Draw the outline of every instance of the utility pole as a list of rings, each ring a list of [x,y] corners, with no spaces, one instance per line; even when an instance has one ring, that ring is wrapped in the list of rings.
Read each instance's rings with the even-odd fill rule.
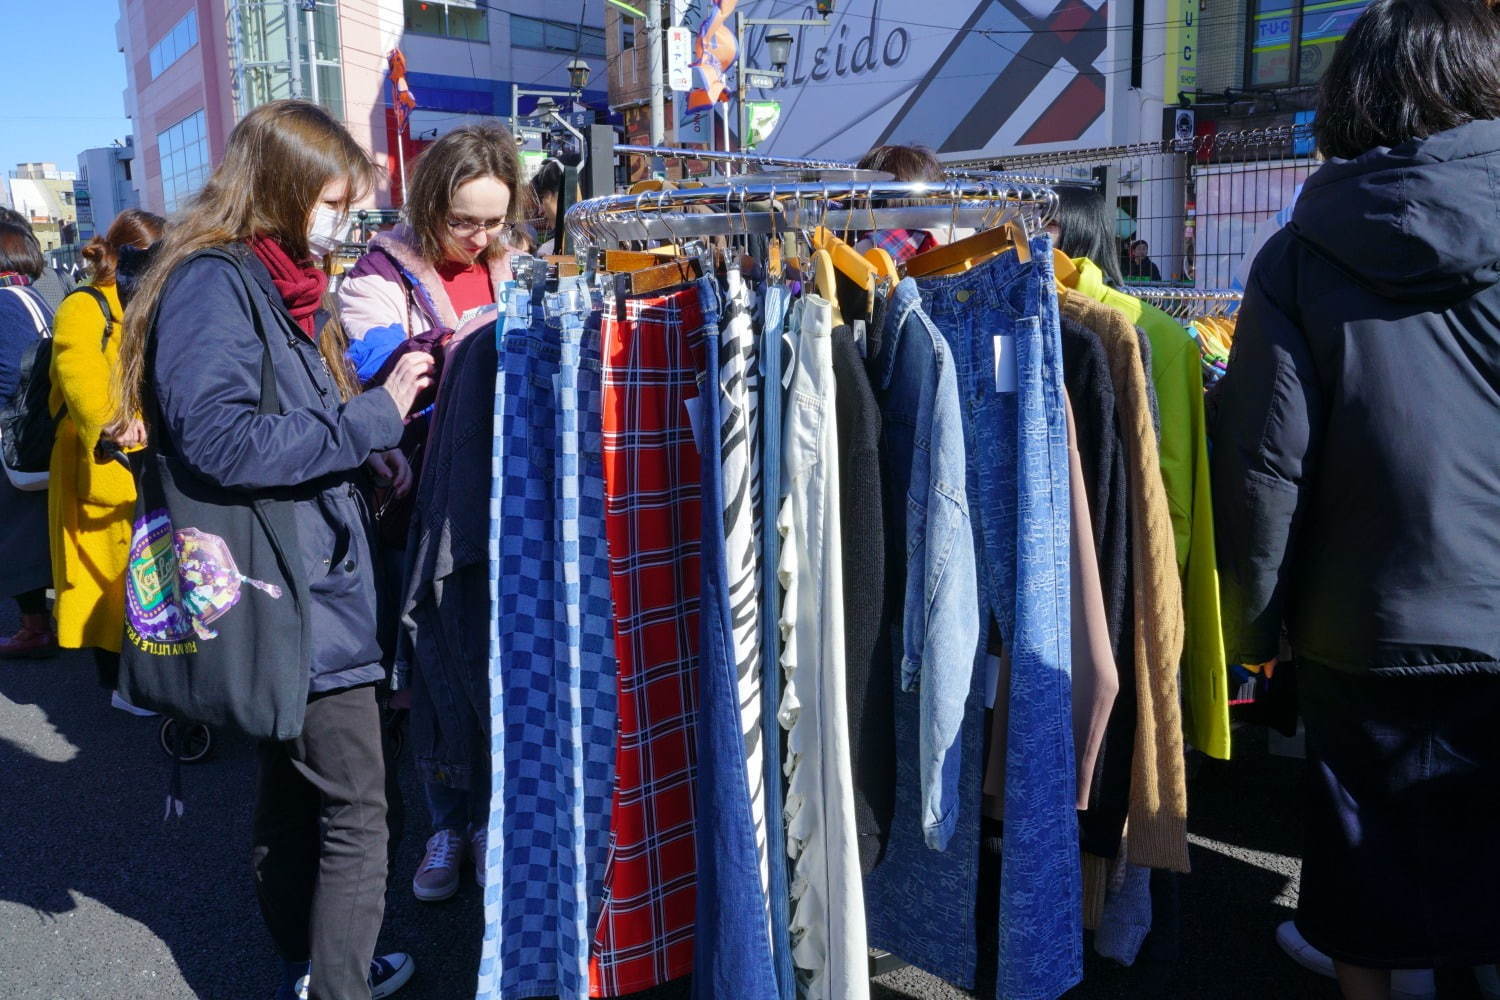
[[[664,120],[664,94],[665,90],[663,46],[663,29],[660,0],[648,0],[645,29],[648,33],[648,57],[650,77],[650,145],[663,146],[665,137]]]
[[[293,97],[301,98],[305,96],[301,71],[300,52],[300,23],[295,14],[296,0],[287,0],[286,15],[288,50],[288,59],[290,66],[290,92]]]
[[[311,101],[315,104],[320,104],[320,89],[317,62],[317,53],[315,20],[316,0],[298,0],[305,16],[305,20],[308,55],[308,73],[310,80],[309,94]]]

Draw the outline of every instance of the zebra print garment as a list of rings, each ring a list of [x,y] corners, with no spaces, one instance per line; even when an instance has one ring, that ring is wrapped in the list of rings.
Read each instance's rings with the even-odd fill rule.
[[[760,625],[761,579],[761,527],[758,516],[761,500],[759,400],[761,389],[758,343],[752,322],[752,294],[738,269],[729,269],[726,278],[726,307],[721,323],[719,386],[722,401],[720,426],[723,484],[723,514],[733,627],[733,650],[736,659],[747,772],[763,893],[769,894],[769,867],[766,826],[766,799],[762,718],[762,639]]]

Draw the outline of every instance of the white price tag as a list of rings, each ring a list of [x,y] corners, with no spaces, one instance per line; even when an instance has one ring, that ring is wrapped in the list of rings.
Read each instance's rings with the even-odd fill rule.
[[[1011,335],[997,335],[993,337],[994,353],[994,370],[996,390],[1001,393],[1012,393],[1018,390],[1017,360],[1015,354],[1015,337]]]

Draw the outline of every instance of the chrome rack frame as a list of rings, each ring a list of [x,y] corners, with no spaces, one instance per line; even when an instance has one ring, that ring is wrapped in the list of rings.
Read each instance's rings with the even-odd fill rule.
[[[567,211],[566,226],[576,246],[601,246],[632,241],[680,241],[704,237],[809,231],[819,225],[841,232],[901,228],[940,230],[948,227],[989,228],[1003,221],[1020,221],[1030,233],[1037,233],[1055,214],[1058,199],[1052,187],[1032,180],[997,176],[979,180],[951,180],[941,183],[882,181],[833,181],[812,183],[754,182],[609,196],[582,201]]]
[[[1181,302],[1179,301],[1240,301],[1243,297],[1243,291],[1231,289],[1198,289],[1189,287],[1172,285],[1132,284],[1127,282],[1121,289],[1140,299]]]
[[[639,155],[681,160],[692,159],[732,165],[801,168],[809,170],[858,170],[858,163],[846,161],[806,158],[772,156],[759,154],[649,145],[615,145],[615,154]],[[1087,178],[1062,178],[984,170],[965,167],[951,167],[944,165],[946,177],[963,180],[1019,180],[1050,187],[1070,186],[1096,188],[1098,182]]]

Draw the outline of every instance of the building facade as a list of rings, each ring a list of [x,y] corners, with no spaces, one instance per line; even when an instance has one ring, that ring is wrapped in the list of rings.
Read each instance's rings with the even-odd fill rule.
[[[1195,88],[1193,20],[1198,0],[926,0],[918,6],[890,0],[835,0],[826,23],[738,26],[737,18],[817,21],[814,4],[787,0],[740,0],[731,18],[709,0],[662,0],[678,24],[709,38],[715,54],[734,56],[726,78],[731,98],[737,97],[739,68],[748,67],[747,81],[770,86],[748,88],[748,101],[779,103],[779,119],[758,150],[773,155],[849,160],[884,142],[927,145],[945,159],[1046,152],[1160,139],[1164,109]],[[642,141],[650,124],[642,111],[649,97],[648,44],[642,21],[614,8],[607,13],[605,36],[610,52],[612,106],[626,118],[627,138]],[[683,142],[726,142],[721,129],[705,129],[704,97],[678,94],[666,134]],[[784,31],[793,37],[786,66],[772,66],[768,36]],[[729,145],[738,147],[737,102],[729,102]],[[696,69],[693,84],[701,89],[712,77]],[[757,79],[756,71],[780,70],[772,79]]]
[[[114,218],[127,209],[139,207],[139,195],[134,182],[135,146],[132,138],[124,143],[85,150],[78,155],[78,179],[75,183],[75,202],[78,226],[78,242],[85,243],[98,233],[104,233]]]
[[[1368,0],[1339,0],[1317,3],[1301,0],[1200,0],[1202,21],[1213,28],[1202,33],[1196,105],[1202,118],[1215,122],[1220,129],[1270,126],[1304,120],[1316,105],[1316,87],[1337,45],[1368,4]]]
[[[523,114],[534,100],[527,89],[569,94],[568,62],[580,57],[596,71],[581,99],[604,105],[603,0],[121,0],[117,37],[127,63],[126,112],[134,121],[140,152],[135,169],[143,207],[168,214],[201,186],[221,156],[227,136],[240,116],[262,102],[292,96],[315,100],[336,115],[382,167],[382,179],[370,202],[384,208],[400,201],[401,160],[415,155],[426,142],[475,117],[508,116],[517,97]],[[398,47],[406,56],[409,84],[417,102],[406,143],[398,148],[387,79],[387,55]]]
[[[10,207],[26,217],[44,251],[56,250],[65,244],[76,242],[77,220],[74,183],[77,175],[72,171],[62,171],[53,163],[32,162],[20,164],[11,172],[8,182]]]

